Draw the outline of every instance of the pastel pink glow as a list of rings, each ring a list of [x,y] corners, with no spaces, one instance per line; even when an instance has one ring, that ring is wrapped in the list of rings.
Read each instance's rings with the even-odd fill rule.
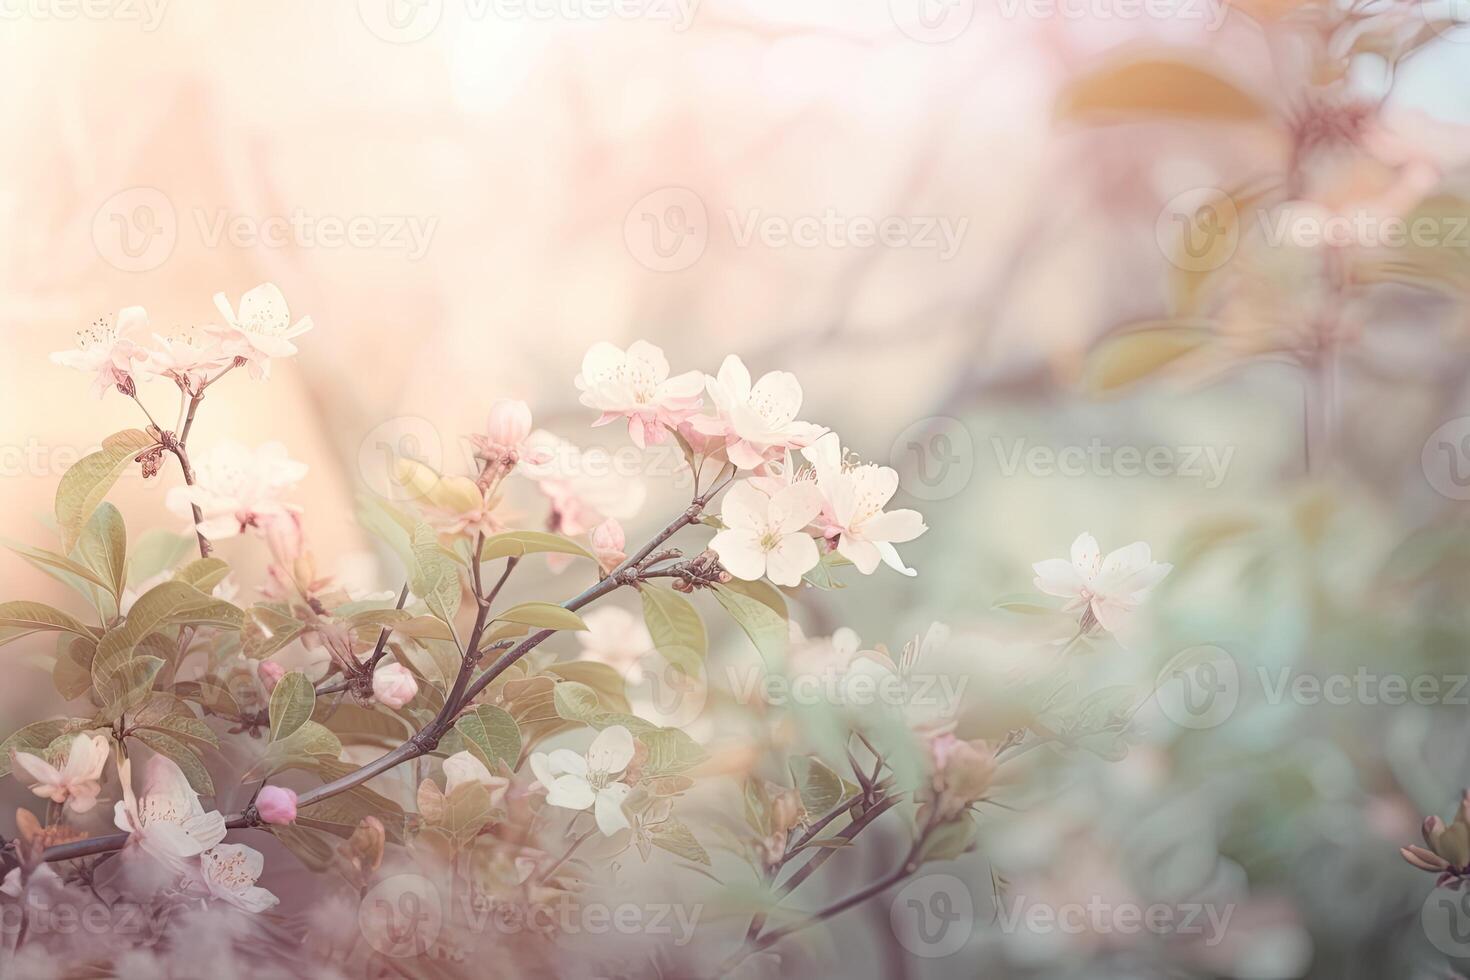
[[[298,797],[294,791],[287,788],[275,786],[266,786],[259,793],[255,806],[262,820],[269,824],[278,825],[291,824],[296,820]]]
[[[376,700],[389,708],[400,709],[412,701],[418,692],[418,685],[411,673],[404,666],[395,663],[379,667],[373,676],[373,693]]]

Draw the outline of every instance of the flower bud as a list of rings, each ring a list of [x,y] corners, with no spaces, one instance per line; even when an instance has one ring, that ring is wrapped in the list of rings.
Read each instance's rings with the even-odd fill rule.
[[[983,740],[963,741],[951,734],[943,734],[931,739],[930,746],[932,769],[932,792],[940,820],[948,820],[963,812],[969,805],[984,797],[992,782],[997,768],[994,750]]]
[[[374,674],[372,687],[374,698],[380,703],[390,708],[401,709],[413,700],[418,691],[418,685],[411,673],[401,664],[394,663],[380,666]]]
[[[268,660],[260,662],[258,669],[258,676],[262,685],[267,693],[271,693],[287,671],[283,665],[277,662]]]
[[[503,399],[493,403],[488,416],[486,433],[490,444],[499,448],[502,452],[513,451],[522,444],[531,432],[532,416],[529,406],[523,401]]]
[[[608,519],[593,528],[590,534],[590,541],[593,553],[602,569],[606,572],[620,565],[626,558],[626,538],[623,528],[616,519]]]
[[[287,788],[275,786],[265,786],[257,796],[255,807],[262,820],[268,824],[279,825],[291,824],[296,820],[298,796],[295,792]]]

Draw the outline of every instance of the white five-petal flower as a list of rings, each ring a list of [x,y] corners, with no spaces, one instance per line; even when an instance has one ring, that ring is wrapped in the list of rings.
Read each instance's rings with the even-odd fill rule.
[[[220,339],[223,354],[241,358],[249,363],[252,375],[257,378],[269,377],[270,359],[291,356],[297,353],[297,348],[291,341],[313,328],[311,317],[304,317],[292,324],[287,303],[281,290],[272,283],[265,283],[246,292],[241,298],[238,311],[232,307],[224,293],[217,293],[213,299],[225,321],[224,325],[205,328]]]
[[[593,808],[597,825],[603,834],[610,835],[631,826],[622,806],[633,787],[618,779],[632,762],[635,752],[633,736],[625,726],[612,726],[599,733],[592,743],[585,757],[568,749],[558,749],[548,753],[533,753],[529,761],[538,781],[547,791],[547,804],[579,811]]]
[[[100,319],[87,328],[78,332],[78,349],[53,353],[50,358],[55,364],[97,374],[91,389],[99,399],[110,388],[129,383],[138,364],[147,359],[149,353],[132,338],[147,325],[147,315],[143,307],[123,308],[109,320]]]
[[[80,814],[89,811],[95,806],[100,789],[100,779],[109,755],[108,741],[104,736],[78,734],[71,741],[67,757],[59,769],[38,755],[18,751],[12,752],[13,766],[18,774],[22,773],[33,781],[32,790],[36,795],[56,803],[65,803],[68,808]]]
[[[795,419],[803,402],[802,388],[794,374],[777,371],[769,372],[753,384],[750,373],[739,357],[733,354],[726,357],[716,377],[705,379],[716,413],[712,416],[696,416],[689,421],[694,430],[706,436],[723,438],[728,459],[739,469],[754,470],[781,456],[786,449],[808,446],[823,432],[821,427]]]
[[[608,342],[598,342],[585,353],[581,374],[575,380],[581,403],[603,413],[593,425],[603,425],[621,418],[627,418],[630,439],[640,448],[666,441],[665,427],[674,428],[693,414],[701,405],[705,378],[697,371],[690,371],[670,378],[668,360],[658,346],[639,340],[623,350]]]
[[[182,516],[191,516],[191,506],[199,506],[204,517],[199,529],[210,539],[228,538],[242,533],[248,528],[261,526],[272,520],[288,518],[296,509],[281,500],[282,495],[307,475],[307,466],[289,458],[285,446],[278,442],[269,442],[253,450],[237,443],[221,443],[199,457],[195,465],[195,486],[174,487],[166,497],[168,509]]]
[[[905,575],[916,575],[915,571],[904,564],[893,545],[916,539],[927,530],[921,515],[912,509],[883,510],[898,489],[899,476],[894,469],[871,463],[847,464],[837,433],[827,433],[801,452],[814,466],[818,486],[824,499],[820,523],[825,537],[836,540],[839,554],[851,561],[863,575],[875,571],[880,560]]]
[[[201,854],[201,880],[211,895],[249,913],[259,913],[275,906],[279,901],[277,896],[256,884],[263,871],[264,860],[261,853],[245,845],[221,843]]]
[[[811,481],[797,481],[768,496],[745,480],[731,487],[723,501],[721,519],[727,527],[715,535],[710,544],[724,566],[732,575],[745,580],[754,580],[766,575],[774,585],[798,586],[802,576],[821,560],[815,540],[805,530],[822,510],[822,498],[818,488]]]
[[[199,798],[176,763],[162,755],[155,755],[147,763],[142,794],[136,796],[131,783],[131,761],[124,757],[117,763],[124,798],[115,804],[114,821],[117,827],[132,834],[127,845],[137,847],[164,864],[181,871],[187,867],[185,860],[199,855],[221,842],[226,835],[226,821],[218,811],[205,812]]]
[[[1116,631],[1156,585],[1172,570],[1172,564],[1153,562],[1149,545],[1140,541],[1111,552],[1103,559],[1096,539],[1085,531],[1073,542],[1069,559],[1051,559],[1033,564],[1036,587],[1044,593],[1070,600],[1066,607],[1069,612],[1086,608],[1094,620],[1110,633]]]

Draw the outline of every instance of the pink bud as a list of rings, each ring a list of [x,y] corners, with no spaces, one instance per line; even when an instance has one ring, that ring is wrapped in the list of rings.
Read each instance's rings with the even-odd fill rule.
[[[487,435],[490,442],[506,451],[515,449],[523,443],[530,433],[532,425],[532,416],[529,406],[523,401],[501,399],[492,404],[487,423]]]
[[[395,709],[401,709],[414,699],[418,691],[418,685],[411,673],[401,664],[394,663],[378,667],[373,678],[373,693],[376,700],[385,706]]]
[[[296,819],[298,797],[295,792],[287,788],[275,786],[265,786],[258,795],[255,806],[262,820],[269,824],[282,825],[293,823]]]
[[[593,528],[590,534],[590,541],[595,557],[604,570],[614,568],[625,560],[626,537],[623,529],[616,519],[607,519]]]
[[[273,661],[262,661],[258,668],[258,676],[266,692],[270,694],[286,673],[285,666]]]

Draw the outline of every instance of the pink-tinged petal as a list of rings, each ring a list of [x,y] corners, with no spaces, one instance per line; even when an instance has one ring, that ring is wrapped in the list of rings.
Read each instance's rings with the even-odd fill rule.
[[[39,756],[29,753],[16,751],[12,753],[13,768],[25,773],[29,778],[39,786],[52,787],[59,786],[63,781],[62,773]]]
[[[1084,586],[1083,580],[1073,563],[1064,559],[1050,559],[1033,564],[1035,574],[1034,583],[1038,590],[1046,594],[1062,598],[1074,598],[1081,592]]]
[[[809,481],[802,481],[779,490],[770,500],[769,521],[772,530],[780,534],[790,534],[800,531],[813,522],[821,511],[824,500],[818,487]]]
[[[619,831],[628,829],[631,825],[623,809],[623,803],[631,791],[631,787],[623,783],[613,783],[597,793],[594,814],[599,829],[605,836],[611,836]]]
[[[722,503],[721,519],[729,529],[763,531],[770,525],[771,499],[761,492],[747,481],[742,481],[737,483],[728,490]]]
[[[863,536],[869,540],[896,543],[903,543],[913,540],[923,534],[928,528],[919,512],[907,508],[883,513],[865,522],[862,526]]]
[[[751,392],[751,375],[741,359],[737,355],[731,354],[726,356],[718,372],[717,379],[719,386],[725,389],[726,393],[741,402],[747,400]]]
[[[1114,599],[1099,598],[1092,601],[1091,608],[1099,623],[1109,632],[1115,632],[1127,621],[1133,610],[1133,606]]]
[[[1150,546],[1145,542],[1138,541],[1109,553],[1101,564],[1100,575],[1120,581],[1147,567],[1151,560]]]
[[[1448,862],[1434,853],[1416,845],[1401,848],[1400,854],[1407,862],[1422,870],[1432,872],[1440,872],[1449,868]]]
[[[820,553],[813,538],[805,534],[797,533],[786,536],[766,555],[766,573],[771,582],[778,585],[793,587],[799,585],[803,575],[817,565],[820,560]]]
[[[1118,589],[1119,593],[1136,599],[1140,598],[1165,578],[1172,570],[1172,564],[1154,562],[1129,576],[1122,582]]]
[[[711,541],[710,546],[717,554],[723,567],[736,577],[748,581],[759,579],[764,574],[766,558],[759,534],[748,530],[726,530],[717,533]]]
[[[605,729],[596,736],[588,750],[587,763],[589,771],[609,773],[621,773],[632,761],[634,754],[634,740],[629,730],[625,726],[617,725]]]
[[[751,443],[743,438],[727,445],[726,452],[731,463],[741,470],[757,470],[767,462],[766,456]]]
[[[100,785],[95,780],[73,785],[66,805],[74,812],[80,814],[90,812],[96,805],[100,791]]]
[[[876,569],[881,561],[881,554],[876,546],[871,542],[855,539],[843,534],[838,543],[838,552],[853,563],[862,574],[872,574]]]
[[[913,577],[917,575],[916,570],[908,566],[903,562],[896,549],[891,543],[884,541],[874,542],[885,564],[908,577]]]
[[[802,405],[803,393],[800,383],[793,373],[781,371],[773,371],[764,375],[750,390],[749,402],[770,425],[779,429],[794,421]]]
[[[1090,583],[1097,575],[1101,566],[1101,555],[1099,546],[1095,538],[1089,532],[1083,532],[1074,541],[1070,550],[1071,562],[1084,583]]]
[[[840,439],[836,432],[829,432],[816,439],[806,448],[801,449],[801,453],[814,467],[819,482],[825,484],[840,474],[842,455]]]

